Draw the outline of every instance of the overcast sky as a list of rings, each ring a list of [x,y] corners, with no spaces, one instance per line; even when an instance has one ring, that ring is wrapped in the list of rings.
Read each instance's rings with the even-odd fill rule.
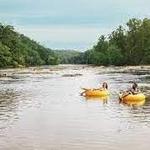
[[[17,31],[21,32],[35,40],[36,40],[47,47],[55,49],[72,49],[85,50],[91,48],[101,34],[108,34],[119,25],[127,22],[129,18],[137,17],[138,18],[150,17],[150,0],[0,0],[0,22],[8,24],[14,25]]]

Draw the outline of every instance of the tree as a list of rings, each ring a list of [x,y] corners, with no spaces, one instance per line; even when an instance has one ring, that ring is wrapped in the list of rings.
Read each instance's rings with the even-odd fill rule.
[[[93,47],[94,51],[99,52],[105,52],[107,50],[108,46],[108,42],[106,40],[105,36],[103,35],[99,37],[101,38],[98,39],[98,43]]]
[[[122,54],[120,49],[118,48],[116,48],[118,47],[114,45],[110,45],[108,49],[107,53],[109,60],[109,64],[112,65],[117,65],[115,66],[123,65],[123,64],[124,60],[123,62],[124,58]]]
[[[0,41],[0,67],[4,67],[12,65],[11,64],[12,59],[11,54],[8,47],[3,45]]]

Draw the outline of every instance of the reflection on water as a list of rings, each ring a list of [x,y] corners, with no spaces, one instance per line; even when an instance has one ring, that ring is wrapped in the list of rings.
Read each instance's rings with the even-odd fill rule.
[[[85,100],[90,101],[98,101],[104,103],[102,104],[107,104],[108,100],[109,100],[109,96],[101,97],[87,97],[86,95]]]
[[[47,66],[43,68],[32,68],[29,70],[16,71],[15,75],[17,78],[0,79],[0,150],[34,150],[47,150],[51,149],[58,150],[81,150],[85,149],[90,150],[92,149],[97,150],[101,149],[108,150],[123,150],[127,149],[148,150],[150,146],[149,142],[150,134],[150,101],[149,97],[150,93],[150,78],[142,72],[138,73],[132,69],[132,73],[126,71],[122,72],[118,70],[123,68],[107,68],[101,67],[77,66],[73,66],[63,66],[53,67]],[[146,101],[122,104],[124,103],[119,103],[118,96],[118,92],[127,88],[130,87],[131,81],[137,81],[142,90],[147,96]],[[107,81],[109,85],[110,95],[109,97],[101,98],[88,98],[80,96],[81,87],[94,88],[98,87],[103,81]]]

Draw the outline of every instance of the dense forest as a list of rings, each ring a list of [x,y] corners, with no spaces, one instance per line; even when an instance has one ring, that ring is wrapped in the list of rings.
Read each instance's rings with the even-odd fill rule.
[[[146,64],[144,65],[150,64],[150,19],[146,18],[142,20],[133,18],[128,21],[125,27],[121,26],[120,26],[114,31],[110,34],[106,36],[102,35],[98,40],[97,44],[93,46],[93,48],[92,49],[80,54],[80,56],[76,59],[76,63],[88,64],[101,65],[139,65]]]
[[[30,66],[41,65],[58,64],[58,58],[56,54],[50,49],[44,47],[39,44],[33,40],[27,37],[22,34],[17,33],[12,26],[8,25],[0,24],[0,66],[1,68],[8,67]]]
[[[58,56],[59,62],[61,64],[70,64],[81,63],[76,60],[80,57],[81,53],[81,52],[73,50],[56,50],[54,51],[57,56]]]

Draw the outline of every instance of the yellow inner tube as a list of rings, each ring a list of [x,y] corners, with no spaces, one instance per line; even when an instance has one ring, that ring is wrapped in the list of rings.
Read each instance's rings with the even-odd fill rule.
[[[143,101],[128,101],[122,102],[126,105],[131,106],[143,106],[145,104],[145,100],[141,100]]]
[[[120,95],[120,97],[123,101],[124,102],[129,102],[140,101],[144,101],[145,99],[145,95],[141,93],[137,94],[134,94],[136,95],[130,94],[126,96]]]
[[[109,95],[109,94],[108,90],[102,90],[94,89],[90,89],[85,91],[85,96],[90,97],[104,97]]]

